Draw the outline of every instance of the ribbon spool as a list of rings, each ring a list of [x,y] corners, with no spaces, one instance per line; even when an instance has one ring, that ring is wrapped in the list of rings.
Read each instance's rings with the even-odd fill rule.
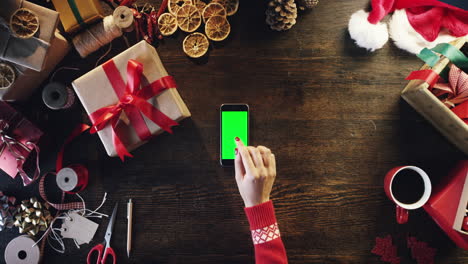
[[[129,32],[133,31],[134,19],[133,13],[131,9],[125,6],[119,6],[114,10],[113,15],[113,20],[115,25],[120,28],[125,32]]]
[[[56,178],[56,182],[59,188],[63,191],[70,194],[75,194],[85,189],[88,183],[89,174],[87,168],[82,165],[71,165],[60,170],[57,174]]]
[[[35,264],[39,263],[40,259],[40,252],[39,248],[34,240],[27,235],[23,235],[15,238],[9,242],[5,250],[5,262],[8,264]]]
[[[42,94],[42,98],[45,105],[51,109],[56,110],[69,108],[74,104],[75,100],[75,96],[72,90],[65,85],[61,83],[56,82],[52,82],[47,84],[43,90]]]

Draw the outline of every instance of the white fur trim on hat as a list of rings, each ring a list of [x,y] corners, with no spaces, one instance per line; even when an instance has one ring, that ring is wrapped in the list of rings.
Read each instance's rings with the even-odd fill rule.
[[[388,40],[388,30],[386,24],[380,22],[376,24],[372,24],[368,22],[368,13],[363,10],[359,10],[352,15],[349,21],[348,27],[351,38],[355,41],[358,46],[365,48],[371,51],[382,48]]]
[[[390,36],[394,42],[396,46],[402,49],[414,54],[418,54],[424,48],[431,48],[435,47],[438,43],[447,43],[457,38],[452,36],[445,30],[442,30],[434,41],[430,42],[423,38],[411,25],[408,20],[407,15],[405,9],[395,10],[395,11],[389,23],[389,30]]]

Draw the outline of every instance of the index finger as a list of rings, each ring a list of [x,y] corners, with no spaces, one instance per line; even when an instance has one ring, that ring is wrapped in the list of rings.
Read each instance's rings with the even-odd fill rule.
[[[242,162],[247,173],[253,175],[253,170],[255,167],[253,161],[249,152],[247,148],[239,138],[236,138],[235,140],[239,153],[240,156],[241,154]]]
[[[241,182],[245,174],[245,169],[242,160],[241,156],[239,153],[239,151],[237,147],[236,149],[236,154],[234,162],[235,166],[235,176],[238,183]]]

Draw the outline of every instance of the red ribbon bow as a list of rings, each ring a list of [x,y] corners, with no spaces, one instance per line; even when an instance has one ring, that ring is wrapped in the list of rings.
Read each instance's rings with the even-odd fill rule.
[[[171,119],[147,101],[149,99],[157,95],[167,89],[176,87],[174,79],[170,76],[166,76],[159,79],[150,84],[139,89],[141,84],[141,79],[143,76],[143,65],[135,60],[129,60],[127,66],[127,83],[124,82],[113,60],[110,60],[102,65],[104,71],[119,99],[116,104],[101,108],[92,113],[90,117],[93,126],[89,132],[94,133],[103,129],[110,124],[112,129],[113,144],[119,157],[123,161],[125,156],[132,157],[120,139],[119,132],[116,127],[122,113],[125,112],[140,139],[144,141],[148,140],[152,135],[144,120],[142,114],[148,118],[164,130],[172,134],[171,127],[179,124]]]

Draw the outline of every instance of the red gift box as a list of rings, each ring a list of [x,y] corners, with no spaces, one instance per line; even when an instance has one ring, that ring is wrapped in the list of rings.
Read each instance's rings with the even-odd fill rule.
[[[424,207],[426,211],[433,219],[454,242],[459,247],[468,250],[468,235],[462,232],[462,219],[460,222],[460,218],[463,218],[466,213],[468,189],[466,182],[468,171],[468,160],[460,162],[434,191],[431,197]],[[460,215],[459,211],[463,211]]]
[[[0,101],[0,168],[6,173],[14,179],[19,173],[22,178],[24,185],[28,185],[38,178],[40,172],[38,163],[39,151],[37,144],[43,133],[34,125],[21,114],[5,102]],[[31,178],[24,172],[23,167],[24,164],[33,151],[36,151],[36,159],[34,176]]]

